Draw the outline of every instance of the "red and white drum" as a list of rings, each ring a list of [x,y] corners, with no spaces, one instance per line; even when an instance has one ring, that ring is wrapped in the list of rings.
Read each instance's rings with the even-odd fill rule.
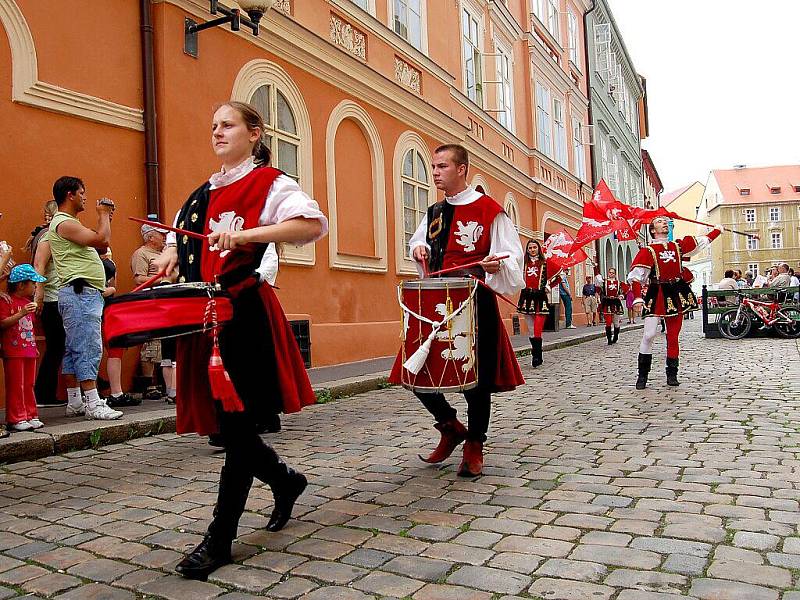
[[[199,282],[156,286],[108,299],[103,314],[103,335],[105,343],[110,347],[130,347],[154,340],[190,334],[210,329],[213,319],[212,308],[218,325],[232,319],[233,309],[230,299],[219,287],[212,283]]]
[[[459,392],[474,388],[478,383],[478,371],[476,347],[476,321],[475,298],[476,282],[469,278],[437,278],[403,281],[398,289],[399,302],[403,312],[401,357],[403,364],[401,371],[401,384],[408,389],[423,392]]]

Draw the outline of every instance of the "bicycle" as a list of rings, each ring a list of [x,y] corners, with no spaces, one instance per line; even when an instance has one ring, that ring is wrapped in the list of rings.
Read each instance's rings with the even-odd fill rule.
[[[720,333],[727,339],[736,340],[744,338],[750,331],[754,319],[763,322],[762,329],[771,327],[782,337],[791,339],[800,337],[800,309],[796,307],[782,307],[778,301],[762,301],[751,298],[740,292],[736,292],[738,306],[721,314],[717,323]]]

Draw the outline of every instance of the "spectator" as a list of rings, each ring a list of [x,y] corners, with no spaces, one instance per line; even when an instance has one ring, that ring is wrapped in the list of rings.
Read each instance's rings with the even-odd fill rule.
[[[795,274],[795,270],[791,268],[789,269],[790,281],[790,287],[796,287],[800,286],[800,279]],[[800,301],[800,289],[793,294],[792,298],[794,302]]]
[[[45,425],[39,420],[34,391],[34,384],[38,354],[35,337],[33,316],[36,311],[37,306],[33,299],[37,283],[45,279],[29,264],[20,264],[12,268],[8,278],[8,297],[0,301],[0,327],[2,333],[3,358],[6,392],[6,418],[9,429],[16,431],[27,431],[41,428]]]
[[[741,287],[748,287],[748,288],[753,286],[754,279],[755,279],[752,273],[748,271],[744,274],[745,285]]]
[[[626,303],[626,307],[628,312],[628,324],[635,324],[636,308],[634,305],[634,294],[632,288],[629,288],[625,294]]]
[[[175,357],[175,340],[153,340],[142,345],[140,352],[140,362],[142,375],[147,382],[144,397],[148,399],[158,399],[163,396],[154,381],[156,363],[161,365],[166,388],[167,402],[174,403],[175,393],[174,361]],[[151,225],[143,224],[141,228],[143,244],[133,252],[131,259],[131,268],[135,284],[139,286],[158,274],[158,270],[153,261],[159,257],[165,245],[167,230],[157,228]],[[174,283],[175,274],[167,274],[154,284]]]
[[[735,272],[729,269],[725,271],[724,276],[717,285],[717,290],[735,290],[739,289],[738,283],[735,277]]]
[[[772,287],[773,280],[778,276],[778,269],[776,265],[771,266],[766,273],[766,282],[765,287]]]
[[[109,420],[121,418],[122,412],[111,409],[99,395],[95,384],[102,353],[101,321],[103,306],[102,292],[107,287],[102,262],[95,249],[109,246],[111,231],[110,224],[113,202],[105,198],[97,202],[98,225],[96,231],[83,226],[76,216],[84,210],[86,200],[85,187],[80,178],[65,176],[58,179],[53,186],[53,194],[59,210],[52,219],[47,237],[59,280],[58,307],[64,324],[66,341],[63,369],[67,385],[67,416],[85,415],[87,419]]]
[[[779,288],[789,287],[791,284],[791,276],[789,272],[789,266],[786,262],[774,268],[775,270],[775,274],[770,283],[770,287]]]
[[[56,406],[64,404],[58,400],[58,377],[64,353],[65,337],[63,323],[58,310],[58,293],[59,283],[52,257],[48,235],[49,224],[57,210],[57,203],[51,200],[44,204],[44,220],[47,225],[38,226],[32,233],[30,248],[34,269],[46,279],[36,284],[35,301],[45,339],[45,350],[40,362],[34,388],[38,406]]]
[[[742,271],[738,269],[735,269],[733,279],[735,279],[738,288],[744,288],[748,286],[748,283],[742,275]]]
[[[110,390],[109,395],[106,399],[107,404],[112,407],[133,406],[141,404],[141,400],[123,392],[121,380],[122,376],[122,359],[126,348],[107,348],[106,368]],[[117,268],[112,258],[111,247],[104,250],[96,249],[103,264],[106,286],[103,292],[104,301],[116,293],[116,278]]]
[[[564,305],[565,315],[565,329],[574,329],[575,327],[572,323],[572,299],[568,281],[569,269],[566,269],[563,275],[560,279],[559,288],[559,296]]]
[[[584,310],[587,320],[587,328],[596,324],[598,303],[596,286],[594,285],[592,276],[586,276],[586,282],[583,287],[582,293],[583,297],[583,304]]]

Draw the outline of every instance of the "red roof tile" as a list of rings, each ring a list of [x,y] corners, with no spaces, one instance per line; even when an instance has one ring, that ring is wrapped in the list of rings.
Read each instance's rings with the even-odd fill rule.
[[[722,193],[722,204],[763,203],[800,200],[800,193],[794,191],[794,187],[800,180],[800,165],[781,166],[719,170],[712,171]],[[770,192],[770,187],[780,187],[780,193],[774,194]],[[743,196],[739,193],[741,189],[750,189],[749,195]]]

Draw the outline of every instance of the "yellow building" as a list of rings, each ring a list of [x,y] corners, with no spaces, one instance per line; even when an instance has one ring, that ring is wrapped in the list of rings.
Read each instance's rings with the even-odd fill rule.
[[[750,271],[754,277],[765,272],[772,265],[786,262],[797,270],[800,256],[800,165],[790,165],[758,168],[741,167],[728,170],[711,170],[700,207],[698,219],[741,231],[754,234],[759,237],[746,237],[734,234],[724,234],[721,239],[711,246],[711,282],[719,281],[726,269],[740,269],[744,272]]]

